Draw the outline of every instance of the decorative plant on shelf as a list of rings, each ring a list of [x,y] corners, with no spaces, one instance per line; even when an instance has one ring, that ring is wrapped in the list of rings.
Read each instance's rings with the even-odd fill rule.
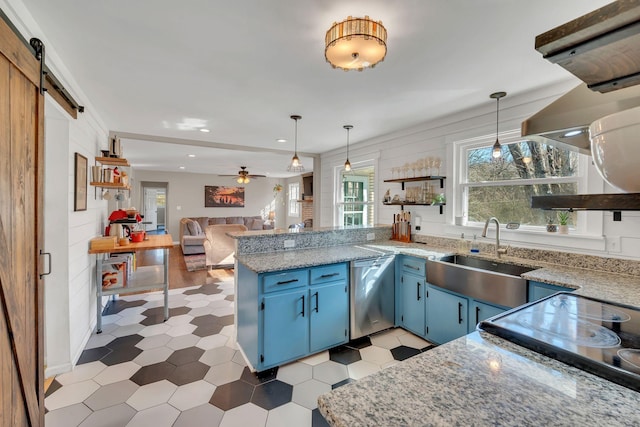
[[[553,217],[548,217],[547,219],[547,223],[546,228],[547,232],[557,232],[557,226]]]
[[[568,234],[568,222],[570,218],[570,212],[568,211],[559,211],[557,215],[560,226],[559,227],[559,233],[562,234]]]
[[[278,194],[283,190],[283,186],[281,184],[277,184],[273,187],[274,199],[278,196]]]

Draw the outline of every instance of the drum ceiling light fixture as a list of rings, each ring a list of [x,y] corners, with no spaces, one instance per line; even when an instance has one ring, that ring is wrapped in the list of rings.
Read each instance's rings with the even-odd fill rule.
[[[345,20],[338,23],[334,22],[331,28],[327,31],[325,39],[325,59],[334,68],[339,68],[346,71],[355,70],[361,71],[365,68],[373,67],[378,63],[384,60],[387,50],[386,44],[387,32],[381,21],[373,21],[367,15],[363,18],[355,18],[350,16]]]

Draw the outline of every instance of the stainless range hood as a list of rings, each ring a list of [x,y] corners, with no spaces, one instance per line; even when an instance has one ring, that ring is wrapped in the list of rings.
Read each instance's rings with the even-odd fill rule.
[[[531,140],[552,145],[560,144],[568,148],[579,151],[584,154],[590,154],[589,125],[594,121],[608,115],[632,108],[640,106],[640,85],[629,87],[606,93],[593,92],[583,83],[559,98],[522,123],[521,134]]]

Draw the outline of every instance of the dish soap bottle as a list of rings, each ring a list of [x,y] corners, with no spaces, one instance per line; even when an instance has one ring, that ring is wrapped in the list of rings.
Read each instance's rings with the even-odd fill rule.
[[[464,237],[464,233],[461,233],[461,235],[460,239],[458,243],[458,252],[461,253],[466,253],[468,249],[467,241],[466,241]]]
[[[477,236],[475,234],[471,243],[470,253],[478,253],[480,252],[477,240]]]

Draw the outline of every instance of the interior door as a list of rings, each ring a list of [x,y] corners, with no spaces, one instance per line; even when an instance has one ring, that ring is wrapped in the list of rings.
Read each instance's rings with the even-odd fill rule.
[[[43,228],[42,211],[44,179],[43,121],[44,113],[44,98],[39,91],[40,65],[29,49],[19,40],[4,21],[0,20],[0,383],[0,426],[44,426],[43,358],[42,281],[38,274],[40,259],[38,252],[42,245]]]
[[[147,188],[145,187],[143,192],[144,196],[144,213],[145,231],[157,230],[157,190],[153,188]]]

